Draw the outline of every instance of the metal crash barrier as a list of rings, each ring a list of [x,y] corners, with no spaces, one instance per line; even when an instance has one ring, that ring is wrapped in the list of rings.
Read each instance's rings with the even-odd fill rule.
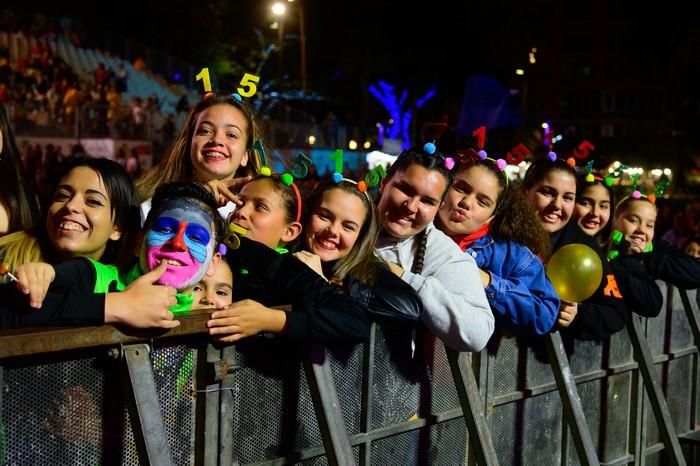
[[[138,332],[110,327],[35,330],[0,334],[0,408],[0,465],[113,465],[356,464],[367,465],[446,464],[521,465],[580,464],[698,464],[700,433],[698,346],[700,342],[699,295],[662,284],[666,304],[660,316],[653,319],[630,318],[627,330],[604,342],[575,342],[575,352],[569,357],[559,333],[528,339],[503,334],[495,335],[487,349],[477,354],[455,353],[419,328],[413,346],[411,331],[373,326],[370,341],[359,345],[295,346],[267,336],[254,337],[233,346],[215,347],[206,334],[207,312],[195,312],[181,319],[182,326],[168,332]]]

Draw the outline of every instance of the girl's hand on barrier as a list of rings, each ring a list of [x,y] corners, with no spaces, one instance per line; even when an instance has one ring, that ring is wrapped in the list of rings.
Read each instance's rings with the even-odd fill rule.
[[[218,341],[232,343],[246,337],[252,336],[262,332],[282,333],[285,329],[286,323],[286,315],[284,311],[268,308],[254,300],[243,300],[232,304],[226,309],[212,313],[211,318],[207,323],[209,333]]]
[[[17,288],[24,294],[28,294],[30,306],[39,309],[42,305],[48,289],[55,277],[55,270],[50,264],[37,262],[38,263],[28,263],[20,265],[15,272],[17,279]]]
[[[212,180],[207,182],[207,186],[214,196],[220,206],[225,205],[229,200],[240,207],[243,203],[233,191],[238,191],[248,182],[253,178],[250,176],[240,178],[236,178],[228,180]]]
[[[306,251],[301,251],[293,254],[294,256],[326,280],[326,278],[323,273],[321,261],[319,256],[310,252]]]
[[[578,303],[572,303],[561,301],[559,314],[557,320],[558,325],[561,327],[567,327],[571,325],[577,314]]]
[[[158,267],[143,275],[133,282],[123,292],[108,293],[105,300],[105,323],[114,323],[123,324],[137,328],[173,328],[180,325],[169,308],[177,303],[176,294],[176,288],[154,284],[166,270],[167,265],[164,261]]]

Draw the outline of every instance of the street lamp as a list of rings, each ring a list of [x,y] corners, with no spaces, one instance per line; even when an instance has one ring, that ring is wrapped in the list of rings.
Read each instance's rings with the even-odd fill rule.
[[[305,109],[306,106],[306,85],[307,81],[306,68],[306,46],[305,23],[303,10],[301,1],[287,0],[288,3],[295,3],[299,19],[300,60],[300,67],[302,95],[302,102]],[[280,78],[283,73],[283,59],[282,55],[283,41],[284,17],[287,8],[284,2],[279,1],[272,5],[272,12],[278,19],[278,45],[279,55],[278,60]]]
[[[284,70],[283,59],[283,46],[284,24],[284,17],[286,10],[285,4],[281,2],[277,2],[272,5],[271,9],[273,14],[278,19],[276,20],[278,37],[277,45],[278,53],[278,77],[281,82],[282,80]]]

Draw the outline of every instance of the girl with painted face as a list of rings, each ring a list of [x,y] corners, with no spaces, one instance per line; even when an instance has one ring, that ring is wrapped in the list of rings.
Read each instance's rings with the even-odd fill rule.
[[[422,321],[432,333],[450,347],[459,351],[480,351],[487,343],[494,329],[494,318],[484,292],[476,263],[472,257],[463,253],[449,237],[434,227],[432,223],[452,181],[453,174],[445,166],[445,158],[432,144],[403,151],[390,168],[380,187],[378,210],[382,231],[376,245],[379,254],[387,261],[394,272],[418,292],[424,307]]]
[[[560,303],[552,285],[546,277],[542,261],[537,255],[546,259],[549,249],[548,238],[531,208],[510,183],[505,172],[500,170],[492,159],[480,160],[478,156],[469,163],[460,164],[437,217],[436,224],[440,230],[449,235],[465,253],[473,257],[477,263],[485,292],[497,323],[510,331],[540,335],[548,332],[555,323]]]
[[[534,161],[527,171],[521,188],[534,209],[541,224],[549,234],[552,254],[565,245],[576,243],[584,244],[599,254],[603,267],[602,279],[596,291],[592,296],[580,303],[561,302],[557,323],[561,328],[566,329],[565,335],[587,340],[596,340],[603,339],[621,330],[625,324],[624,304],[614,276],[604,255],[594,239],[582,231],[577,222],[571,220],[574,208],[576,195],[576,171],[565,162],[559,159],[553,162],[545,157]]]
[[[171,327],[178,325],[172,316],[189,312],[194,297],[191,288],[202,279],[205,273],[213,274],[220,258],[215,252],[215,246],[223,231],[223,221],[218,214],[216,202],[205,186],[194,183],[169,183],[158,188],[153,199],[153,208],[148,217],[138,263],[130,268],[119,268],[113,265],[105,265],[89,257],[66,262],[55,267],[45,264],[35,264],[34,271],[48,273],[48,281],[52,285],[44,289],[39,304],[40,312],[20,314],[12,313],[2,321],[2,326],[47,325],[96,325],[102,323],[129,323],[133,325]],[[17,296],[8,298],[4,289],[2,293],[18,309],[25,307],[17,303]],[[155,309],[146,309],[143,316],[133,315],[143,308],[144,303]],[[30,277],[29,287],[41,285]],[[23,275],[18,273],[19,282],[25,282]],[[162,310],[165,304],[171,310]]]
[[[254,112],[249,105],[236,99],[230,95],[212,94],[200,101],[191,111],[180,133],[170,149],[159,163],[143,176],[137,183],[140,197],[143,202],[141,206],[142,219],[146,217],[150,208],[149,200],[157,187],[164,183],[172,181],[194,181],[205,183],[216,180],[224,182],[228,188],[235,189],[257,173],[260,167],[260,160],[253,146],[254,140],[263,140]],[[224,219],[233,211],[238,200],[234,197],[219,209],[220,213]]]
[[[357,256],[350,263],[350,273],[345,269],[339,273],[346,273],[342,286],[346,293],[339,293],[339,285],[331,283],[287,251],[300,235],[304,201],[295,185],[286,185],[277,175],[267,177],[258,177],[244,186],[239,195],[243,204],[230,218],[233,225],[244,231],[240,247],[226,254],[234,272],[235,296],[245,300],[234,303],[225,310],[214,312],[208,324],[211,334],[220,341],[231,342],[263,332],[279,334],[292,341],[311,341],[324,343],[364,339],[368,336],[370,319],[367,307],[380,314],[384,309],[389,315],[397,305],[408,306],[406,313],[420,314],[420,301],[407,289],[385,291],[385,282],[378,278],[375,283],[352,275],[362,270],[356,266],[367,258],[355,263]],[[284,312],[267,306],[292,304],[292,312]],[[357,223],[360,231],[367,222],[364,218]]]
[[[627,308],[631,311],[646,317],[656,317],[660,312],[664,301],[660,290],[656,284],[656,280],[660,279],[682,288],[690,289],[700,287],[700,263],[663,240],[654,241],[654,231],[657,214],[656,206],[649,198],[637,192],[638,197],[630,196],[623,198],[615,208],[609,256],[611,260],[611,265],[620,286]]]
[[[610,221],[612,214],[614,203],[614,197],[610,188],[605,184],[604,179],[598,176],[594,176],[593,181],[586,181],[587,174],[578,177],[577,182],[577,189],[576,200],[573,215],[574,218],[583,232],[595,238],[601,248],[606,248],[609,240],[612,226]]]

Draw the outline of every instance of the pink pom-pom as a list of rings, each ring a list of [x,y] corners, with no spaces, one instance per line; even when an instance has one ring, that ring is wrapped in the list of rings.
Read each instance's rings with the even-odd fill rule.
[[[507,166],[507,162],[503,159],[498,159],[496,162],[496,164],[499,170],[503,171],[506,167]]]
[[[454,168],[455,164],[455,160],[451,157],[447,157],[444,161],[444,165],[448,170],[452,170]]]
[[[488,156],[486,151],[482,149],[478,151],[478,154],[481,159],[481,160],[485,160]]]
[[[552,162],[556,161],[557,157],[557,155],[555,152],[551,151],[547,153],[547,156],[548,160]]]
[[[637,190],[636,190],[632,193],[631,197],[635,199],[639,199],[641,196],[641,192]]]

